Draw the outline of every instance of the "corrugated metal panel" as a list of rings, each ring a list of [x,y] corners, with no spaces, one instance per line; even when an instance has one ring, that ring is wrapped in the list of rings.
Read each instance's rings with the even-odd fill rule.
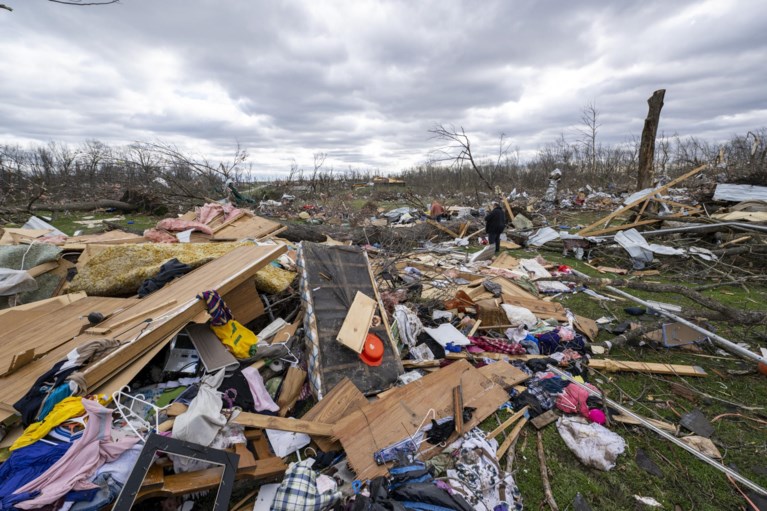
[[[718,184],[715,191],[713,198],[715,200],[739,202],[749,200],[767,200],[767,187],[750,185],[728,184]]]

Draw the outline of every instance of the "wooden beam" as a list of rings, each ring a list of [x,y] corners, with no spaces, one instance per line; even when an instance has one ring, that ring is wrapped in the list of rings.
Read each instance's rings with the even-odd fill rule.
[[[514,214],[510,205],[506,197],[503,197],[502,201],[506,210],[508,217],[507,221],[509,222],[513,221],[514,217]]]
[[[589,233],[595,228],[601,225],[615,217],[631,209],[648,198],[664,192],[669,188],[689,178],[707,168],[709,164],[703,164],[662,186],[651,191],[646,195],[624,206],[586,227],[576,233],[581,236],[594,235]]]
[[[455,432],[459,435],[463,435],[464,431],[463,414],[463,401],[462,388],[460,384],[453,388],[453,408],[454,414]]]
[[[707,373],[699,366],[641,362],[619,361],[608,359],[591,359],[589,363],[590,367],[608,372],[632,372],[658,374],[664,374],[684,376],[701,377],[707,376]]]
[[[486,435],[486,439],[490,440],[494,438],[503,431],[522,417],[528,410],[529,406],[522,407],[522,409],[518,411],[492,431]]]
[[[297,419],[271,416],[246,412],[241,412],[232,422],[246,427],[270,429],[302,433],[327,437],[333,436],[333,424],[328,424]]]
[[[444,232],[454,238],[459,238],[460,236],[458,234],[437,222],[434,221],[430,219],[425,220],[428,224],[433,226]]]
[[[497,459],[500,460],[512,444],[516,439],[520,433],[522,429],[528,421],[527,417],[522,417],[509,435],[500,446],[496,454]]]

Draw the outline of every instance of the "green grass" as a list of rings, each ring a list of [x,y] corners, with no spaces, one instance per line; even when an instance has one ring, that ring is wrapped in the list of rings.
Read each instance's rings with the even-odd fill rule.
[[[642,428],[615,424],[610,427],[626,440],[627,449],[611,472],[603,472],[583,466],[564,444],[554,425],[547,426],[542,433],[554,496],[561,510],[571,504],[577,493],[581,493],[594,509],[642,509],[632,495],[653,497],[669,509],[721,510],[745,508],[744,500],[722,473],[650,431]],[[649,375],[632,373],[592,374],[592,381],[612,399],[644,416],[678,424],[680,415],[698,407],[710,421],[723,413],[740,413],[753,419],[767,420],[767,378],[759,374],[735,375],[728,372],[754,368],[753,364],[731,356],[715,358],[678,349],[674,350],[645,345],[614,348],[609,355],[611,359],[696,365],[703,367],[709,376],[701,378]],[[726,465],[735,464],[742,475],[767,488],[767,477],[758,471],[767,468],[767,437],[763,424],[738,417],[725,417],[713,423],[715,430],[712,440],[718,445]],[[527,427],[518,441],[514,471],[528,509],[536,509],[544,499],[533,427]],[[767,287],[751,285],[747,288],[731,287],[706,290],[703,294],[733,307],[754,310],[767,310]],[[628,301],[600,304],[582,293],[558,299],[577,314],[595,319],[604,315],[613,315],[620,321],[637,319],[627,315],[622,308],[635,304]],[[725,323],[712,323],[718,334],[734,342],[754,340],[756,332],[766,333],[766,326],[747,327]],[[613,277],[609,274],[600,274],[579,261],[549,252],[542,252],[543,257],[552,262],[567,264],[591,276]],[[658,293],[629,290],[635,296],[685,306],[694,303],[675,293]],[[636,465],[635,459],[637,448],[642,448],[665,474],[660,479],[645,472]],[[674,382],[693,389],[696,395],[694,403],[671,389]],[[662,275],[643,279],[656,282],[681,284],[677,278]],[[520,250],[511,252],[516,258],[533,257],[536,253]],[[487,430],[494,428],[498,423],[493,417],[483,424]],[[761,408],[757,410],[743,410],[726,402]],[[597,341],[609,340],[613,335],[601,331]]]
[[[98,221],[92,228],[76,222],[87,219],[97,221],[108,219],[116,219],[111,222],[127,230],[141,232],[145,229],[156,226],[154,225],[162,218],[144,214],[115,212],[56,212],[38,211],[37,215],[52,219],[49,223],[69,236],[73,236],[74,232],[80,230],[84,234],[90,234],[102,232],[108,229]]]

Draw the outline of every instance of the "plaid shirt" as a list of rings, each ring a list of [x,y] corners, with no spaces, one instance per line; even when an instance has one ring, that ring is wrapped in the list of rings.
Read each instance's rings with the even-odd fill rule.
[[[289,467],[272,503],[271,511],[319,511],[331,507],[341,496],[340,492],[330,492],[322,494],[317,490],[315,472],[307,465],[308,459],[294,464]]]
[[[527,353],[525,348],[520,343],[507,341],[502,339],[495,339],[487,337],[471,337],[471,343],[488,352],[501,353],[511,355],[521,355]]]

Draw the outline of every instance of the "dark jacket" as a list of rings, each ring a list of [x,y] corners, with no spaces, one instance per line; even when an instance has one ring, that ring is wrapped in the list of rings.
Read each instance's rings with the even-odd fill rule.
[[[488,234],[493,233],[500,233],[504,231],[506,226],[506,218],[504,212],[500,206],[496,206],[485,218],[486,224],[486,231]]]

